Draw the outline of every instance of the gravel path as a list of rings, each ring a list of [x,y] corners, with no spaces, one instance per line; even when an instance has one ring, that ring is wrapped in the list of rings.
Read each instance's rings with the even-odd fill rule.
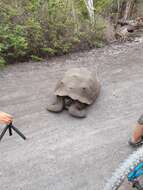
[[[20,137],[15,134],[11,137],[6,134],[0,144],[0,189],[3,190],[101,190],[106,180],[121,161],[129,155],[133,150],[128,146],[127,141],[133,125],[143,110],[143,104],[142,100],[143,94],[143,41],[141,41],[121,45],[117,44],[111,45],[102,49],[94,50],[87,52],[76,53],[40,63],[24,63],[9,66],[0,72],[0,109],[13,114],[15,118],[14,123],[27,137],[27,141],[23,141]],[[60,114],[56,114],[50,113],[45,110],[55,85],[57,81],[68,68],[82,66],[91,69],[97,69],[98,76],[102,84],[101,93],[95,104],[89,109],[88,118],[80,120],[70,117],[66,111]],[[1,126],[0,130],[2,132],[3,126]]]

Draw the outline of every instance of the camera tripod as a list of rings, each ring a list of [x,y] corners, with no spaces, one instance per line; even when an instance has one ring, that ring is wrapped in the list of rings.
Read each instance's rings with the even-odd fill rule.
[[[21,136],[21,139],[22,137],[25,141],[26,139],[26,138],[15,126],[11,123],[7,125],[6,126],[0,135],[0,142],[8,129],[9,133],[9,136],[12,136],[13,133],[11,132],[14,131],[20,136]]]

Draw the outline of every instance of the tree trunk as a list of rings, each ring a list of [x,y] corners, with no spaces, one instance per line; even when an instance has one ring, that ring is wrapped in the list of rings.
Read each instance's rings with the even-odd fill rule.
[[[74,3],[74,1],[73,0],[69,0],[70,4],[71,4],[72,14],[74,21],[74,29],[75,31],[73,32],[77,33],[79,31],[78,26],[78,19],[75,8]]]
[[[120,0],[117,0],[117,11],[114,22],[115,22],[115,28],[117,26],[119,18],[120,18],[121,14],[121,5]]]
[[[94,7],[93,0],[84,0],[89,14],[91,21],[94,22]]]
[[[126,6],[124,14],[123,19],[126,20],[132,15],[133,8],[136,0],[128,0],[126,4]]]

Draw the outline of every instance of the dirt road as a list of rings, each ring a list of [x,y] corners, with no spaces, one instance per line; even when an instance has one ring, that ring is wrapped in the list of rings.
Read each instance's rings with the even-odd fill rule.
[[[0,72],[0,109],[14,115],[14,124],[27,136],[28,140],[24,141],[14,133],[12,137],[6,135],[0,143],[0,189],[3,190],[101,190],[106,180],[121,161],[129,155],[133,150],[128,146],[127,141],[133,125],[143,110],[143,41],[138,42],[128,43],[120,45],[116,44],[101,49],[80,53],[76,53],[40,63],[25,63],[9,66]],[[45,108],[50,99],[50,95],[57,81],[66,69],[73,67],[81,67],[79,66],[87,67],[92,70],[97,69],[99,78],[102,85],[100,96],[95,104],[89,110],[88,118],[80,120],[70,117],[66,111],[60,114],[54,114],[47,112]],[[4,128],[1,125],[0,132]]]

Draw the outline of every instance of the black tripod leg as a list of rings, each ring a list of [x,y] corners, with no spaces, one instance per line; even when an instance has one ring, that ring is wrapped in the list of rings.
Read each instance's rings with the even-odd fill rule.
[[[17,128],[12,125],[11,124],[11,128],[17,133],[25,140],[26,140],[26,138]]]
[[[4,135],[9,127],[8,125],[7,125],[2,132],[0,136],[0,141],[1,141]]]
[[[9,129],[9,136],[12,136],[12,130],[10,125],[8,129]]]

